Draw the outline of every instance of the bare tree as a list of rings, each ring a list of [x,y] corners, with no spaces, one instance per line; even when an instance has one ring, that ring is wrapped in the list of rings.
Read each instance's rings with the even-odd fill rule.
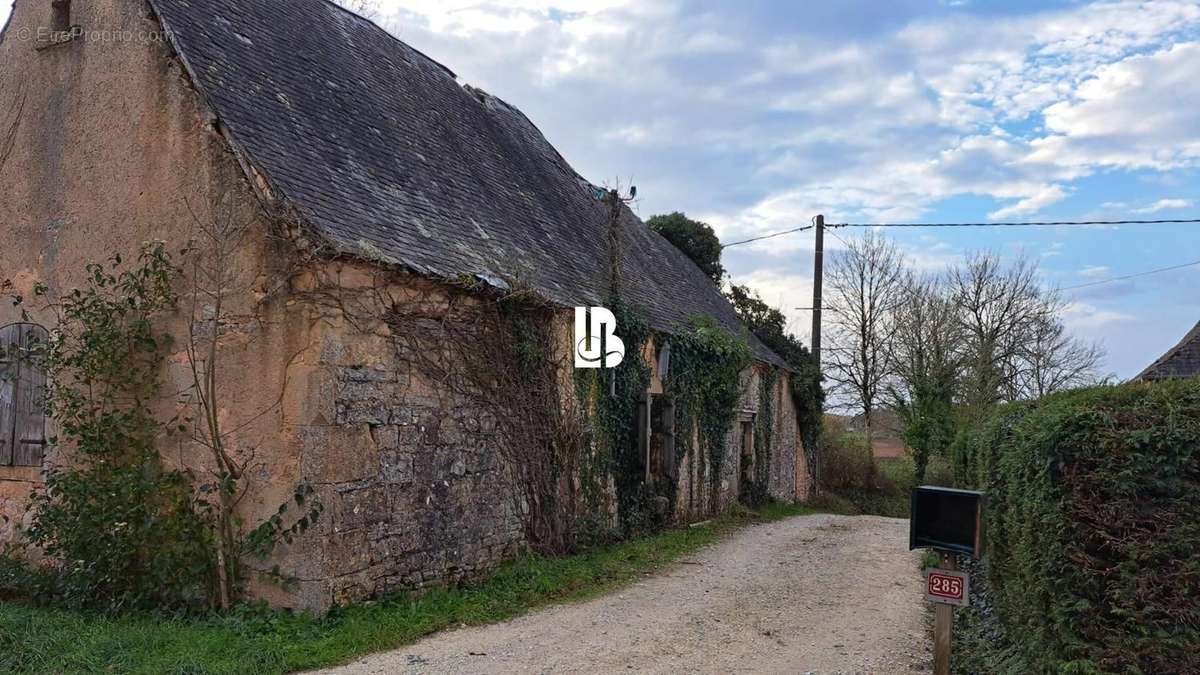
[[[960,327],[964,332],[968,354],[966,369],[964,399],[968,405],[977,408],[1019,398],[1019,389],[1016,385],[1020,352],[1024,340],[1041,314],[1042,306],[1035,265],[1023,257],[1006,268],[995,253],[983,252],[970,255],[962,265],[952,268],[948,274],[949,291],[959,310]]]
[[[1065,389],[1089,384],[1097,380],[1097,369],[1103,358],[1103,350],[1097,345],[1085,343],[1070,335],[1060,318],[1067,304],[1056,291],[1047,291],[1038,284],[1037,266],[1026,258],[1004,267],[995,253],[978,253],[968,257],[964,264],[951,270],[948,277],[951,292],[959,308],[960,326],[964,330],[968,355],[966,365],[964,402],[977,408],[1003,401],[1037,398]]]
[[[337,0],[338,4],[347,9],[369,20],[375,20],[379,18],[381,13],[379,0]]]
[[[1070,335],[1060,318],[1068,303],[1056,292],[1052,291],[1042,297],[1040,311],[1031,323],[1019,349],[1018,390],[1022,398],[1039,398],[1062,390],[1093,384],[1099,380],[1099,367],[1105,352],[1098,344],[1085,342]]]
[[[829,366],[827,373],[837,393],[863,414],[868,445],[872,435],[872,415],[881,397],[884,383],[890,371],[888,343],[893,326],[894,312],[902,299],[905,260],[893,242],[871,230],[861,239],[849,241],[847,250],[837,255],[827,273],[828,307],[832,318],[828,352]]]
[[[202,218],[192,212],[195,238],[191,245],[189,270],[185,276],[191,290],[186,350],[191,382],[183,396],[191,409],[191,440],[208,454],[211,482],[200,490],[211,497],[214,519],[214,544],[217,563],[217,598],[220,608],[227,609],[239,599],[246,554],[265,556],[278,540],[306,530],[323,509],[317,499],[310,499],[311,510],[288,528],[281,520],[269,519],[245,534],[236,509],[249,492],[248,475],[256,466],[256,446],[231,447],[230,441],[260,419],[281,407],[286,386],[287,366],[284,371],[284,383],[275,401],[259,411],[245,411],[246,417],[232,429],[223,419],[222,410],[228,408],[226,379],[237,377],[222,362],[223,346],[236,331],[236,324],[260,321],[257,316],[235,315],[230,311],[234,300],[249,296],[256,276],[239,262],[241,250],[254,220],[239,217],[228,197],[215,207],[211,218]],[[313,491],[305,482],[296,488],[297,505],[302,505]],[[291,356],[288,366],[298,358],[302,350]]]

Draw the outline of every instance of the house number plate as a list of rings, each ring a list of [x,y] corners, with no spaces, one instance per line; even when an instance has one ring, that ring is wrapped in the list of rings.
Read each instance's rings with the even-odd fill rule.
[[[968,592],[969,578],[967,574],[962,572],[939,569],[928,569],[926,573],[926,599],[931,602],[964,606],[968,604]]]

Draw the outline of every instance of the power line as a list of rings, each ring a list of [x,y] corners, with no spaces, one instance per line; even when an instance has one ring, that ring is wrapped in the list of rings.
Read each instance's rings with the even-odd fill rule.
[[[829,229],[828,232],[844,245],[850,248],[850,246],[848,242],[837,234],[835,230]]]
[[[722,248],[726,248],[781,236],[813,229],[815,225],[810,225],[783,231],[769,234],[744,240],[738,241],[723,245]]]
[[[826,228],[859,227],[897,227],[910,228],[927,227],[931,228],[942,227],[1025,227],[1066,226],[1123,225],[1190,224],[1200,224],[1200,218],[1186,219],[1124,220],[1060,221],[994,222],[928,223],[851,223],[827,224]],[[723,245],[722,249],[814,229],[815,225],[808,225],[738,241]]]
[[[1060,221],[993,222],[930,223],[849,223],[831,224],[827,226],[832,228],[845,227],[1012,227],[1039,226],[1073,226],[1096,225],[1136,225],[1200,223],[1200,218],[1190,219],[1127,220]]]
[[[1065,291],[1073,290],[1136,278],[1165,272],[1177,270],[1200,265],[1200,260],[1191,262],[1127,275],[1061,288],[1060,290]]]

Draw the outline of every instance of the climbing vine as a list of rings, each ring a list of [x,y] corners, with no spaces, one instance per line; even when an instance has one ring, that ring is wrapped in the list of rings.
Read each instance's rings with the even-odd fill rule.
[[[520,514],[526,539],[535,551],[550,554],[568,553],[578,546],[578,521],[589,512],[589,505],[580,503],[574,481],[589,474],[585,465],[587,439],[582,415],[570,397],[563,395],[563,377],[570,353],[564,349],[554,320],[556,307],[515,279],[505,280],[505,292],[463,277],[441,298],[434,295],[422,302],[381,296],[376,300],[387,308],[385,317],[398,361],[412,367],[442,395],[470,403],[495,423],[492,441],[512,484],[515,512]]]
[[[160,420],[153,407],[161,389],[160,370],[174,340],[156,328],[156,320],[176,310],[178,299],[174,287],[181,274],[162,244],[145,245],[134,268],[126,268],[119,256],[86,266],[87,284],[47,307],[58,318],[50,339],[31,353],[47,374],[47,389],[41,403],[58,425],[60,436],[49,440],[51,446],[67,445],[75,452],[72,463],[49,469],[44,489],[32,499],[33,520],[27,539],[61,563],[38,592],[68,605],[112,610],[137,609],[193,609],[204,605],[212,587],[215,565],[206,505],[193,493],[191,473],[164,467],[156,447],[161,438],[179,431],[181,419]],[[42,284],[35,288],[35,297],[48,297],[49,289]]]
[[[774,369],[760,371],[759,382],[758,412],[755,421],[754,446],[754,474],[753,479],[744,491],[744,498],[750,506],[757,506],[769,500],[770,471],[773,458],[772,450],[774,438],[775,418],[775,390],[779,378],[778,371]]]
[[[644,467],[637,436],[639,408],[643,403],[650,381],[651,371],[642,354],[650,335],[649,325],[637,310],[618,298],[609,301],[606,307],[612,311],[625,347],[625,357],[615,369],[576,369],[576,386],[578,395],[585,405],[594,434],[594,442],[585,485],[592,485],[592,490],[602,489],[610,476],[615,491],[618,522],[623,536],[654,528],[665,514],[659,516],[652,503],[655,496],[643,481]]]
[[[665,391],[675,400],[676,416],[677,459],[683,459],[694,439],[698,444],[694,456],[700,476],[706,476],[709,483],[709,510],[715,512],[719,505],[718,496],[723,463],[728,451],[728,436],[735,420],[742,391],[740,373],[752,363],[752,353],[746,341],[732,335],[710,317],[698,316],[691,319],[688,326],[672,339],[671,363]]]
[[[281,505],[273,516],[248,529],[232,510],[246,490],[244,478],[250,458],[210,471],[207,482],[191,468],[171,468],[164,463],[159,448],[170,437],[195,441],[195,410],[189,405],[172,415],[166,409],[162,372],[176,339],[161,327],[180,309],[177,288],[189,280],[161,242],[144,244],[134,266],[117,257],[86,265],[85,285],[55,299],[46,285],[35,286],[34,296],[46,302],[41,311],[55,318],[49,340],[33,346],[23,357],[36,360],[47,376],[47,389],[38,403],[55,422],[60,434],[47,440],[54,450],[71,453],[47,469],[45,487],[31,499],[32,521],[25,541],[46,553],[54,563],[46,573],[30,574],[39,583],[29,590],[37,599],[113,612],[130,610],[193,611],[212,607],[229,608],[244,589],[247,557],[266,558],[279,542],[288,542],[314,524],[323,509],[308,484],[297,485],[293,499]],[[196,363],[194,334],[187,348],[197,381],[215,362]],[[222,317],[219,307],[209,313],[213,336]],[[207,378],[209,402],[216,389],[216,378]],[[303,509],[299,515],[286,514],[293,501]],[[268,576],[287,580],[275,569]],[[22,307],[26,299],[15,296],[14,303]]]
[[[796,359],[789,358],[788,362],[795,370],[790,379],[792,400],[795,406],[797,428],[800,432],[807,470],[814,490],[819,489],[820,479],[820,460],[818,444],[823,425],[825,394],[822,384],[823,378],[816,364],[807,349],[803,349]]]

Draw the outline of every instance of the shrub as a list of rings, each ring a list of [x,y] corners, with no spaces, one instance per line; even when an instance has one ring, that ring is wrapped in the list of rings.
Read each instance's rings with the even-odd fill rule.
[[[955,477],[950,462],[945,458],[941,456],[933,456],[929,458],[924,479],[920,483],[924,485],[946,486],[949,487],[955,485]]]
[[[1042,670],[1077,672],[1200,672],[1200,493],[1200,379],[1152,384],[1140,383],[1072,392],[999,409],[986,424],[959,439],[954,450],[960,482],[986,490],[985,569],[1003,630]]]
[[[208,521],[203,504],[193,493],[191,474],[164,468],[157,451],[157,442],[177,429],[178,421],[158,421],[150,407],[161,391],[161,368],[171,348],[171,337],[157,330],[156,321],[172,314],[178,301],[174,288],[180,274],[162,244],[146,244],[133,268],[127,270],[119,257],[86,266],[87,284],[46,307],[58,319],[50,340],[36,345],[23,358],[38,359],[48,373],[48,388],[41,403],[57,423],[62,435],[50,441],[69,451],[71,461],[50,468],[44,489],[34,494],[28,542],[44,550],[54,565],[34,588],[35,598],[108,611],[136,609],[182,610],[203,608],[210,586],[212,563]],[[49,289],[38,287],[35,295],[46,298]]]
[[[876,487],[877,477],[870,449],[863,434],[846,432],[844,421],[833,418],[827,419],[823,427],[820,445],[821,453],[821,484],[824,489],[835,491],[851,489],[870,489]]]
[[[829,417],[823,427],[821,449],[823,461],[821,474],[824,501],[820,503],[826,508],[847,512],[905,518],[909,515],[909,492],[915,481],[914,464],[910,458],[874,459],[863,434],[845,432],[845,422],[835,417]]]

